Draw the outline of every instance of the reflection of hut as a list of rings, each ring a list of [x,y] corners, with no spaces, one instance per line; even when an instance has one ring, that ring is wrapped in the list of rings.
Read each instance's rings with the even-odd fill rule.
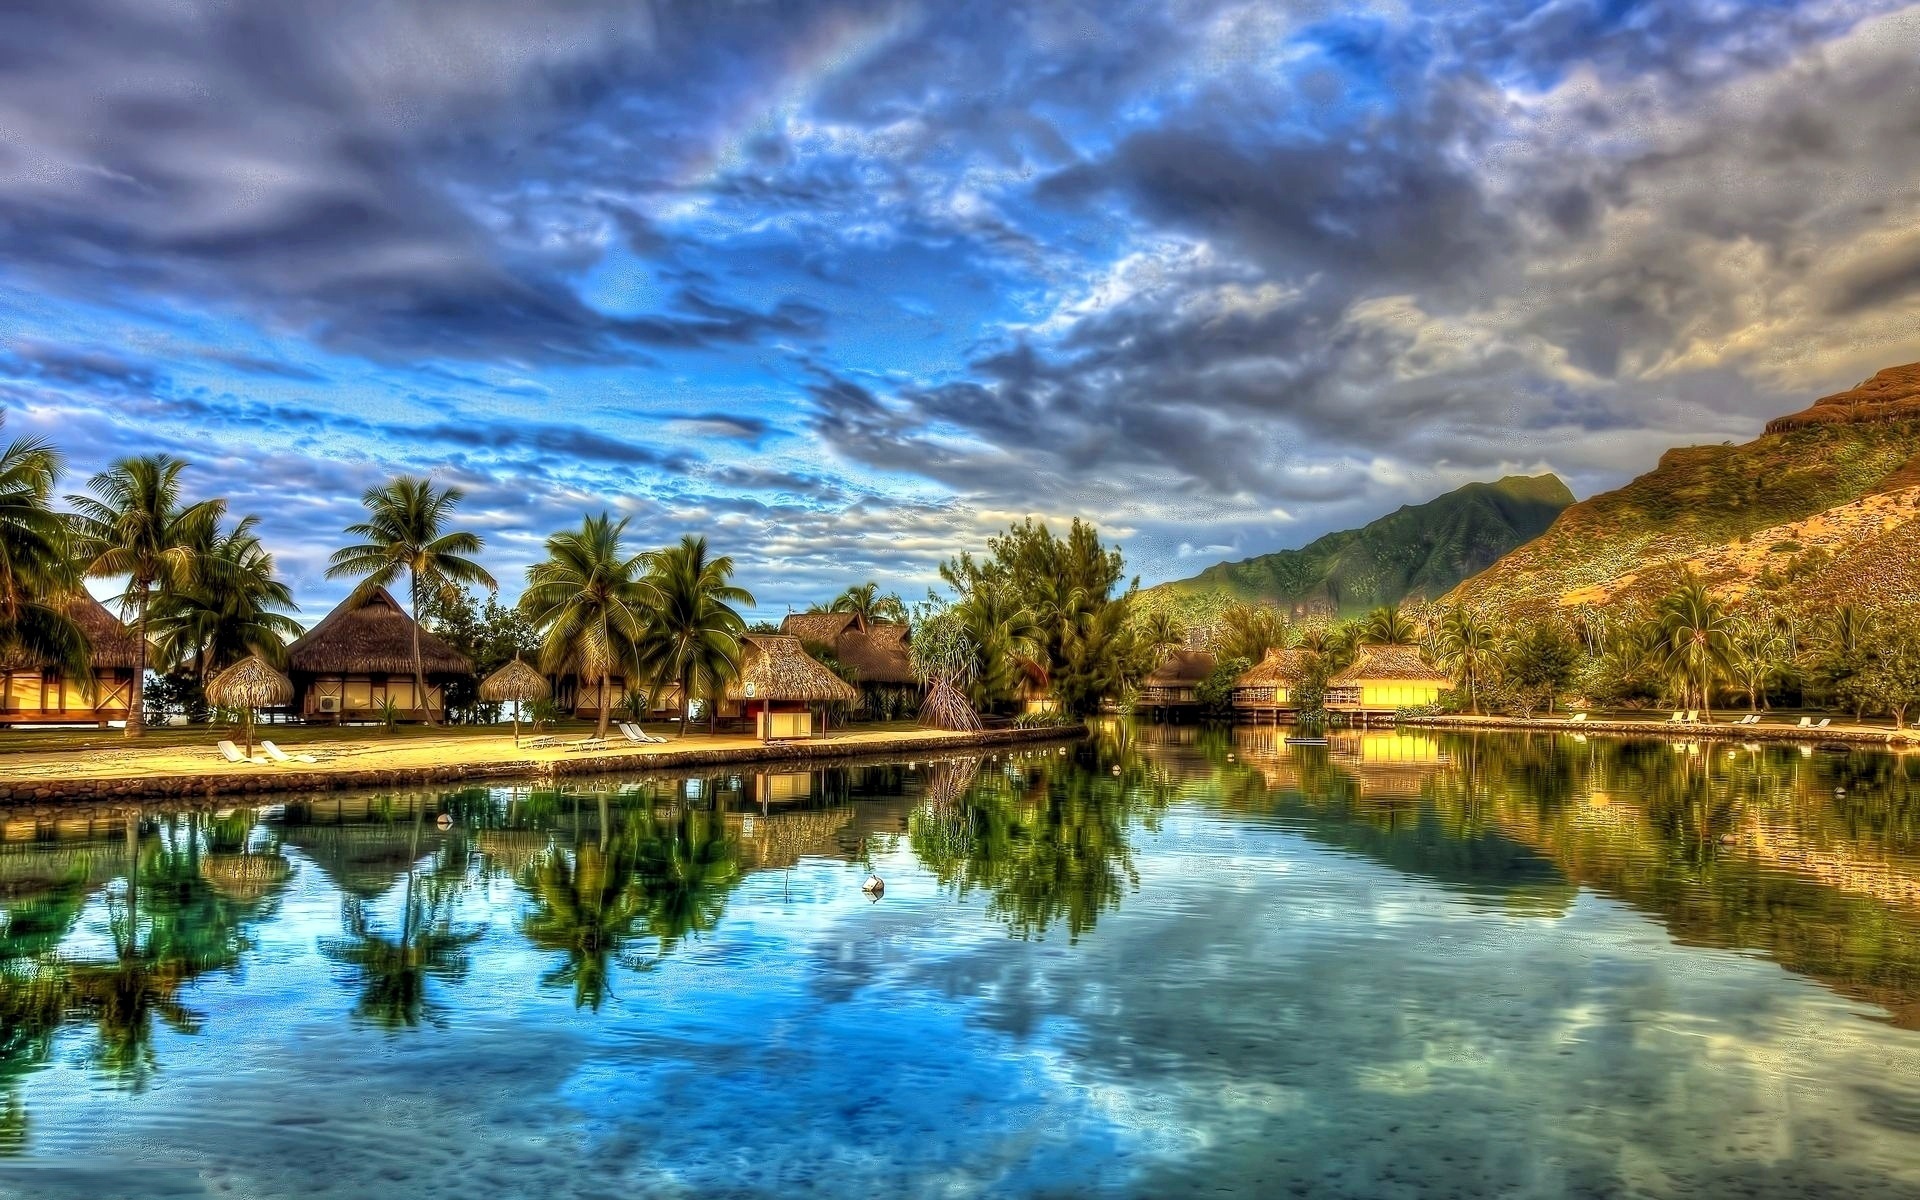
[[[796,739],[814,736],[813,706],[837,701],[850,703],[858,698],[856,690],[806,653],[798,638],[788,635],[747,635],[741,639],[742,654],[739,673],[726,687],[726,700],[739,704],[759,739]]]
[[[1450,679],[1424,661],[1417,647],[1401,645],[1360,646],[1352,664],[1330,678],[1324,703],[1326,710],[1363,718],[1379,715],[1391,717],[1398,708],[1434,704]]]
[[[794,865],[804,857],[838,857],[841,851],[840,831],[851,821],[854,809],[846,806],[824,809],[803,809],[765,814],[751,813],[726,815],[727,824],[737,830],[743,866],[750,870],[787,868]]]
[[[911,669],[909,648],[910,628],[903,622],[867,621],[857,613],[825,612],[787,615],[779,632],[798,638],[805,648],[827,654],[852,672],[864,706],[871,711],[910,711],[920,689]],[[891,706],[885,694],[895,693]]]
[[[788,802],[809,798],[813,791],[813,773],[804,772],[759,773],[754,776],[754,798],[762,804]]]
[[[448,680],[473,674],[471,663],[434,634],[418,627],[386,589],[377,587],[344,601],[288,649],[288,660],[295,689],[294,709],[307,719],[343,721],[380,719],[388,701],[397,707],[403,720],[421,721],[444,710],[443,689]],[[427,695],[415,696],[413,644],[417,629],[424,668]]]
[[[91,674],[86,678],[66,676],[53,665],[16,652],[0,656],[0,726],[89,723],[104,727],[109,721],[126,719],[135,688],[134,677],[139,658],[137,636],[88,593],[81,592],[68,605],[67,614],[86,635],[91,647]]]
[[[1199,706],[1198,689],[1218,665],[1215,657],[1210,651],[1190,649],[1176,649],[1151,673],[1143,680],[1137,705],[1148,710],[1156,720],[1169,718],[1184,712],[1195,712]]]
[[[285,842],[300,849],[342,893],[364,899],[374,899],[390,890],[416,862],[430,855],[443,838],[434,829],[417,830],[408,825],[382,824],[289,826]]]
[[[1282,715],[1296,715],[1299,707],[1294,693],[1306,677],[1311,657],[1306,650],[1275,648],[1268,649],[1261,662],[1237,678],[1233,694],[1233,705],[1237,716],[1254,719],[1269,718],[1277,722]]]
[[[199,873],[217,891],[230,900],[259,902],[291,877],[291,863],[279,854],[243,853],[210,853],[200,860]]]

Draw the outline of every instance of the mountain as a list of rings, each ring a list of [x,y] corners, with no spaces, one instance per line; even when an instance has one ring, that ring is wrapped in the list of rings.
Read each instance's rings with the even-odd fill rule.
[[[1575,499],[1560,479],[1548,474],[1535,477],[1511,476],[1494,483],[1471,483],[1423,504],[1404,507],[1361,528],[1328,534],[1304,547],[1216,565],[1191,578],[1152,588],[1185,608],[1212,609],[1234,600],[1286,607],[1297,613],[1332,612],[1349,615],[1412,597],[1436,597],[1547,529]]]
[[[1654,601],[1690,570],[1726,600],[1763,597],[1779,607],[1804,607],[1861,599],[1920,601],[1920,363],[1885,370],[1855,388],[1822,398],[1803,411],[1776,419],[1753,442],[1669,449],[1654,469],[1619,488],[1566,508],[1546,533],[1457,587],[1446,600],[1514,612]]]

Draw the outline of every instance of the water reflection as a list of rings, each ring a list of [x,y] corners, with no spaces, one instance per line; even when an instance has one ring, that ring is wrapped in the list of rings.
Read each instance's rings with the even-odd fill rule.
[[[1710,1192],[1731,1178],[1755,1194],[1920,1179],[1919,1099],[1902,1080],[1920,1007],[1920,764],[1886,755],[1497,734],[1338,731],[1325,745],[1290,744],[1284,730],[1107,725],[1084,743],[915,762],[294,799],[257,809],[86,814],[0,825],[0,1153],[42,1160],[104,1154],[99,1115],[180,1122],[167,1152],[244,1192],[431,1184],[420,1172],[459,1162],[500,1194],[553,1193],[589,1176],[611,1193],[806,1192],[825,1179],[894,1195],[1328,1191],[1334,1194]],[[310,1147],[272,1133],[267,1090],[240,1104],[236,1073],[307,1096],[289,1129],[358,1111],[354,1080],[390,1061],[396,1076],[366,1087],[415,1093],[469,1140],[332,1181],[325,1147],[385,1138],[377,1122],[334,1127]],[[491,1161],[493,1121],[474,1116],[479,1093],[511,1095],[527,1144]],[[724,1130],[735,1111],[764,1114],[750,1162]],[[868,864],[888,875],[887,899],[870,906],[856,890]],[[212,1119],[230,1103],[252,1123],[252,1139],[232,1139]],[[1754,1120],[1797,1148],[1766,1156]],[[262,1164],[327,1159],[296,1180]],[[92,1174],[72,1194],[121,1195]],[[1702,1146],[1724,1128],[1754,1141]],[[300,1033],[279,1045],[264,1019]],[[1629,1139],[1651,1167],[1618,1158]]]

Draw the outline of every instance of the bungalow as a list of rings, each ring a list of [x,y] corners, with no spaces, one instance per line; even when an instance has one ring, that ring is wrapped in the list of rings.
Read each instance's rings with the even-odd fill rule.
[[[1324,705],[1328,712],[1342,712],[1363,719],[1373,715],[1391,715],[1401,707],[1434,704],[1451,679],[1425,662],[1416,646],[1402,645],[1360,646],[1352,664],[1329,679]]]
[[[137,695],[135,676],[139,661],[137,636],[90,594],[82,591],[68,604],[68,615],[87,637],[91,647],[91,672],[85,679],[66,675],[51,665],[14,652],[0,657],[0,726],[47,724],[96,724],[104,728],[110,721],[125,720]]]
[[[903,622],[868,621],[854,612],[811,612],[788,615],[783,621],[779,633],[797,638],[806,647],[813,647],[851,670],[865,714],[872,717],[889,717],[910,713],[918,703],[920,687],[912,672],[909,647],[910,627]]]
[[[335,722],[380,720],[389,701],[398,708],[401,720],[420,721],[443,712],[443,688],[449,680],[473,674],[472,664],[438,637],[421,628],[385,588],[374,587],[343,602],[288,648],[289,675],[295,687],[291,710],[304,719]],[[413,648],[416,631],[425,670],[426,696],[416,697]]]
[[[1312,655],[1305,650],[1270,648],[1261,661],[1238,678],[1233,693],[1233,705],[1237,715],[1252,718],[1270,718],[1277,723],[1282,714],[1296,715],[1300,707],[1293,694],[1305,678]]]
[[[1199,703],[1198,688],[1217,667],[1217,659],[1211,651],[1192,649],[1177,649],[1170,652],[1164,661],[1142,681],[1137,706],[1150,711],[1156,720],[1171,717],[1181,712],[1197,710]]]
[[[797,637],[786,635],[744,635],[739,673],[726,687],[725,698],[730,708],[736,705],[760,740],[809,738],[815,735],[813,706],[836,702],[851,703],[858,699],[857,691],[808,654]]]

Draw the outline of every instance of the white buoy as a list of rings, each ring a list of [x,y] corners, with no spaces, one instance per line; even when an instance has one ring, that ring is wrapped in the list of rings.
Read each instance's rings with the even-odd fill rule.
[[[450,815],[442,812],[437,819],[436,823],[438,828],[442,830],[450,829],[453,825],[453,821]]]
[[[875,874],[870,874],[862,885],[862,892],[877,898],[884,893],[885,887],[884,881]]]

